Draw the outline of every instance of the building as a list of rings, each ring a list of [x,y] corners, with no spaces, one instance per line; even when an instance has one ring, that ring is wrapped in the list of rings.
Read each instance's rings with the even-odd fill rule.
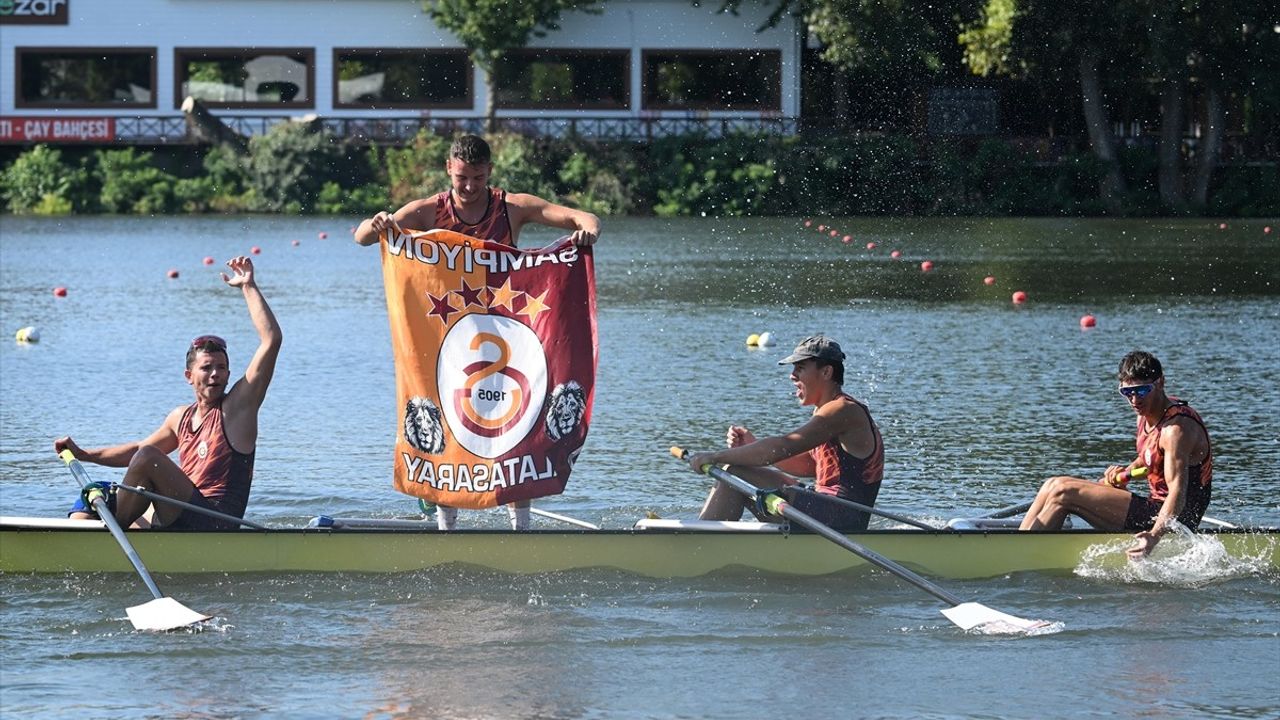
[[[0,142],[183,142],[187,135],[181,107],[186,96],[195,97],[220,119],[243,133],[259,132],[286,118],[313,114],[341,135],[394,142],[432,125],[479,126],[487,104],[487,80],[455,36],[436,27],[415,0],[0,0]],[[600,13],[571,12],[563,15],[560,29],[511,54],[496,70],[495,113],[506,127],[531,132],[625,137],[674,131],[691,124],[709,128],[792,127],[800,106],[801,31],[798,20],[789,18],[775,28],[757,32],[770,10],[764,3],[744,3],[740,14],[717,13],[715,1],[696,7],[688,0],[611,0],[600,4]]]

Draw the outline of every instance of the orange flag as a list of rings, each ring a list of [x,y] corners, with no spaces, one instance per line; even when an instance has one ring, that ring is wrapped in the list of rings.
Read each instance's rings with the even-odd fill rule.
[[[396,373],[398,412],[394,483],[398,491],[452,507],[481,508],[561,493],[586,437],[591,414],[598,347],[595,314],[595,282],[591,249],[563,240],[540,250],[522,250],[449,231],[399,231],[390,228],[382,242],[382,264]]]

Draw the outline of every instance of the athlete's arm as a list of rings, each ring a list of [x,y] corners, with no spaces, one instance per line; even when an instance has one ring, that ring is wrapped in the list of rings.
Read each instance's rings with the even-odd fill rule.
[[[690,464],[699,469],[704,465],[732,464],[746,466],[773,466],[794,476],[813,477],[817,469],[808,451],[834,437],[840,436],[856,428],[860,416],[865,419],[865,414],[854,404],[846,401],[829,403],[821,408],[802,426],[784,435],[766,437],[746,445],[708,453],[700,453],[690,458]]]
[[[1184,507],[1189,468],[1189,460],[1194,440],[1184,430],[1178,420],[1165,426],[1161,431],[1159,442],[1164,453],[1164,477],[1168,489],[1168,493],[1154,521],[1152,529],[1135,534],[1138,544],[1128,550],[1130,557],[1144,557],[1152,551],[1161,538],[1167,531],[1167,524],[1181,513]]]
[[[377,244],[388,228],[393,228],[400,232],[406,227],[415,229],[428,228],[433,224],[429,222],[424,224],[419,216],[419,210],[428,203],[424,200],[418,200],[405,205],[393,214],[385,211],[380,212],[360,223],[354,234],[355,243],[365,246]]]
[[[576,245],[593,245],[598,239],[601,231],[599,218],[591,213],[562,206],[529,194],[508,194],[507,199],[509,210],[515,210],[512,214],[513,234],[517,234],[524,224],[531,222],[571,231],[571,238]]]
[[[145,439],[108,447],[93,449],[81,449],[68,435],[54,440],[55,451],[60,453],[64,449],[69,450],[79,460],[109,467],[127,467],[140,446],[149,445],[166,454],[172,453],[178,445],[176,432],[184,407],[178,407],[167,416],[163,424]]]

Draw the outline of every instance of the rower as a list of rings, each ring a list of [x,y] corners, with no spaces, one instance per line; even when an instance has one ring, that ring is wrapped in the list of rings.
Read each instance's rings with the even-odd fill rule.
[[[689,464],[698,471],[705,466],[732,465],[731,472],[763,489],[781,489],[792,507],[834,529],[846,532],[867,529],[869,513],[826,498],[837,498],[873,507],[883,477],[884,451],[881,434],[866,405],[842,391],[845,355],[837,342],[820,334],[802,340],[793,353],[779,361],[780,365],[792,364],[790,376],[800,405],[814,407],[810,420],[786,434],[758,439],[746,427],[731,425],[726,433],[727,450],[697,453],[688,457]],[[703,506],[699,520],[739,520],[748,504],[740,493],[718,481]],[[815,478],[814,492],[787,492],[799,484],[798,476]]]
[[[243,255],[227,262],[231,275],[221,274],[226,285],[241,290],[260,342],[243,375],[228,391],[229,363],[226,341],[210,334],[197,337],[187,347],[185,377],[194,390],[195,402],[171,410],[160,427],[143,440],[97,449],[83,449],[68,435],[54,441],[56,451],[69,450],[78,460],[127,469],[121,484],[236,518],[243,518],[249,496],[258,434],[258,414],[274,372],[282,340],[281,328],[257,285],[252,261]],[[152,527],[202,529],[231,529],[238,524],[165,501],[154,505]],[[129,527],[143,514],[151,500],[133,492],[117,493],[109,506],[120,526]],[[72,517],[92,517],[78,508],[73,508]],[[176,449],[179,453],[178,464],[168,457]]]

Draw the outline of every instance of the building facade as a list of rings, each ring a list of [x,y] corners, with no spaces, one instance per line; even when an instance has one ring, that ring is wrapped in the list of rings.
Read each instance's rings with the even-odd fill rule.
[[[476,122],[485,112],[488,90],[485,76],[452,33],[437,28],[415,0],[0,0],[0,142],[180,141],[185,134],[181,105],[193,96],[221,120],[249,133],[289,117],[314,114],[344,134],[373,134],[378,127],[392,139],[426,124]],[[801,40],[799,21],[790,18],[774,28],[757,33],[769,10],[761,3],[745,3],[739,15],[715,12],[715,2],[696,7],[687,0],[610,0],[599,5],[600,13],[565,12],[560,29],[511,54],[495,69],[495,113],[505,124],[523,123],[546,132],[608,133],[603,128],[695,121],[724,127],[785,122],[799,114]]]

